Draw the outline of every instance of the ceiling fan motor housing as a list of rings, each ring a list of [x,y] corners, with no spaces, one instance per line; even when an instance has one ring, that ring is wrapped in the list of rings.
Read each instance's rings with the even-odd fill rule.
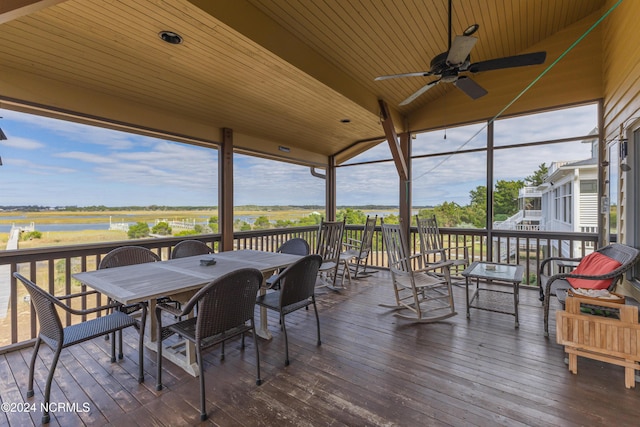
[[[431,74],[435,75],[439,75],[449,68],[446,60],[449,52],[444,52],[437,55],[431,60],[430,65],[430,70]]]

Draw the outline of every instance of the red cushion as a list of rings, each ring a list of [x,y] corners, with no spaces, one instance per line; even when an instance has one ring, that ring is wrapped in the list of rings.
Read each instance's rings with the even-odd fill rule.
[[[619,261],[597,252],[593,252],[582,259],[579,264],[570,274],[597,276],[609,273],[622,265]],[[593,280],[574,278],[567,278],[566,280],[575,288],[604,289],[608,288],[610,286],[613,279]]]

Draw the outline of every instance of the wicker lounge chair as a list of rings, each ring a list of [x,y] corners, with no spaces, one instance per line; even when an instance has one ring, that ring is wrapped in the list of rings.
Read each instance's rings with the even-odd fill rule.
[[[565,301],[568,289],[572,287],[567,278],[583,279],[592,281],[599,280],[611,279],[608,290],[614,290],[617,283],[623,276],[625,272],[631,269],[640,258],[640,250],[623,244],[613,243],[595,251],[601,254],[618,261],[622,265],[604,274],[596,275],[580,275],[570,272],[555,274],[552,275],[552,265],[560,261],[564,262],[569,261],[580,261],[580,258],[551,257],[544,259],[540,265],[538,277],[541,295],[541,298],[544,302],[544,335],[548,337],[548,322],[550,306],[550,295],[556,295],[563,306]]]
[[[143,345],[146,316],[146,305],[141,303],[142,315],[139,321],[119,310],[120,304],[114,303],[90,309],[82,310],[73,309],[64,302],[72,298],[88,295],[97,294],[94,290],[60,297],[52,295],[18,273],[13,273],[14,277],[24,284],[29,294],[36,311],[39,324],[39,332],[35,344],[29,368],[29,373],[27,397],[33,397],[34,368],[40,346],[43,341],[55,352],[51,363],[44,393],[44,401],[45,407],[41,423],[47,424],[50,420],[50,415],[48,410],[52,380],[62,349],[100,336],[104,336],[131,326],[137,327],[139,331],[139,374],[138,379],[140,383],[144,381],[143,358]],[[60,312],[65,312],[74,315],[86,315],[106,310],[111,310],[109,314],[66,327],[62,327]],[[115,343],[112,339],[111,348],[111,363],[116,362],[116,357]],[[122,360],[122,345],[118,357]]]

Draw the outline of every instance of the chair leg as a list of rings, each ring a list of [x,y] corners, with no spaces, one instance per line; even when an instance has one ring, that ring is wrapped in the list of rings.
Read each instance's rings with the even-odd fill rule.
[[[123,345],[122,330],[120,330],[117,332],[118,336],[118,344],[119,346],[118,359],[122,360],[123,358]]]
[[[258,344],[257,335],[255,329],[255,324],[253,319],[251,319],[252,332],[253,336],[254,343],[256,355],[257,376],[256,383],[258,386],[262,384],[262,381],[260,373],[260,360]],[[243,337],[244,339],[244,334]]]
[[[284,315],[281,312],[280,316],[282,328],[284,334],[285,342],[285,366],[288,366],[290,363],[289,359],[288,346],[288,339]]]
[[[549,281],[545,289],[544,300],[544,336],[547,337],[549,336],[549,330],[548,332],[549,326],[548,327],[549,322],[549,317],[550,301],[551,282]]]
[[[352,278],[348,261],[346,260],[342,260],[344,265],[343,268],[342,281],[344,284],[344,279],[346,273],[348,281],[348,282],[351,287],[352,283]]]
[[[60,346],[55,352],[54,357],[51,364],[49,373],[47,378],[47,382],[45,390],[44,400],[45,408],[42,419],[42,423],[45,424],[49,423],[50,419],[49,409],[51,385],[54,374],[62,348]]]
[[[115,331],[111,333],[111,342],[112,346],[111,357],[111,362],[114,363],[115,361],[115,349],[116,337],[116,333]],[[108,336],[107,334],[106,337]]]
[[[35,364],[39,350],[41,342],[41,338],[39,336],[36,340],[30,363],[28,383],[27,397],[29,398],[34,396],[33,386],[34,372]]]
[[[224,361],[225,357],[225,341],[222,341],[221,346],[221,355],[220,360],[223,361]]]
[[[200,417],[200,421],[205,421],[207,418],[205,403],[205,385],[203,365],[202,354],[201,355],[200,343],[196,341],[196,358],[199,370],[200,399],[201,412]]]
[[[156,319],[157,323],[156,334],[156,340],[157,346],[156,350],[157,358],[157,372],[156,379],[157,377],[156,390],[158,391],[162,390],[162,360],[162,329],[161,312],[158,310],[155,311]]]
[[[147,313],[147,306],[143,302],[142,307],[142,315],[140,320],[139,343],[139,375],[138,382],[140,383],[144,382],[144,366],[143,368],[144,360],[144,336],[146,323]]]
[[[117,362],[116,361],[116,346],[115,333],[117,332],[114,332],[111,341],[111,363]]]
[[[315,295],[312,299],[314,309],[316,318],[317,326],[317,345],[320,346],[321,344],[320,332],[320,328],[319,317],[317,307],[315,301]]]

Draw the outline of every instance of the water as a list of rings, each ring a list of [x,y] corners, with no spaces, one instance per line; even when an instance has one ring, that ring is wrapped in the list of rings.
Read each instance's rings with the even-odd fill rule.
[[[109,223],[78,223],[50,224],[40,224],[36,223],[36,230],[41,232],[54,231],[68,231],[91,230],[109,230]],[[11,229],[12,225],[0,224],[0,233],[8,233]],[[16,226],[26,226],[29,224],[16,223]]]
[[[102,223],[45,223],[47,222],[39,223],[36,221],[35,225],[37,231],[43,232],[54,231],[69,231],[92,230],[109,230],[108,218]],[[253,224],[260,215],[235,215],[234,221],[238,220],[243,221],[249,224]],[[16,220],[15,226],[28,226],[30,222],[25,221],[25,216],[5,217],[1,219],[7,219]],[[365,213],[369,215],[376,215],[380,218],[392,213],[398,215],[398,211],[372,211]],[[136,224],[133,222],[124,221],[126,215],[118,215],[118,218],[112,218],[113,223],[126,222],[130,225]],[[8,233],[13,225],[10,224],[0,224],[0,233]],[[89,215],[74,215],[74,218],[80,219],[85,218],[89,219],[98,218],[103,218],[103,216]],[[196,216],[196,220],[200,223],[206,223],[209,217],[204,215],[200,217]],[[149,223],[150,228],[154,226],[154,223]],[[418,211],[412,211],[413,216]],[[41,220],[46,221],[46,218],[40,218]],[[291,219],[300,219],[299,217]],[[55,218],[60,220],[60,217]]]

